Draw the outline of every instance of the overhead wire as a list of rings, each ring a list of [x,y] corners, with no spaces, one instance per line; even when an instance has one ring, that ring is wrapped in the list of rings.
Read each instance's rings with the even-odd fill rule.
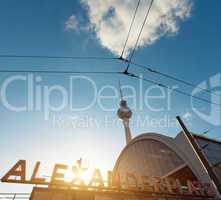
[[[164,84],[161,83],[150,79],[143,78],[137,75],[130,73],[126,72],[122,73],[126,75],[137,79],[142,80],[149,83],[156,85],[160,87],[168,89],[180,94],[184,95],[185,96],[192,97],[190,98],[196,99],[200,101],[215,105],[220,106],[221,106],[221,104],[219,104],[209,100],[196,96],[192,95],[192,94],[185,92],[182,91],[178,89],[170,88],[168,85]]]
[[[122,59],[125,51],[125,49],[127,45],[128,40],[130,36],[131,30],[135,20],[138,8],[139,8],[140,2],[142,0],[138,0],[138,2],[134,12],[134,15],[133,15],[131,23],[129,29],[125,42],[123,48],[120,58]]]
[[[133,56],[135,52],[137,46],[142,32],[151,8],[153,4],[154,0],[152,0],[149,6],[143,23],[137,39],[131,55],[129,59],[125,59],[121,54],[121,57],[119,59],[124,61],[128,63],[125,72],[128,72],[130,65],[131,64],[135,65],[135,66],[143,68],[147,70],[152,73],[154,73],[167,78],[181,83],[189,86],[193,88],[197,88],[201,90],[210,94],[216,95],[217,96],[221,96],[217,94],[208,89],[200,87],[199,86],[189,82],[176,77],[162,72],[156,70],[151,68],[144,65],[139,64],[132,61]],[[124,48],[122,52],[123,53],[125,49],[126,45],[127,42],[130,34],[132,25],[133,25],[134,21],[137,12],[138,6],[139,8],[140,1],[139,1],[135,11],[133,19],[131,24],[130,27],[126,40]]]
[[[205,92],[213,95],[221,97],[217,94],[210,90],[209,89],[203,88],[197,85],[192,83],[179,78],[175,76],[173,76],[169,74],[161,72],[145,65],[139,64],[135,62],[127,60],[128,59],[123,59],[123,61],[134,65],[138,67],[146,70],[150,72],[164,77],[171,80],[182,83],[183,84],[184,84],[193,88],[197,88]]]
[[[130,66],[130,62],[131,62],[133,57],[139,41],[140,39],[140,37],[142,33],[144,26],[145,25],[151,9],[153,4],[154,0],[151,0],[148,7],[145,17],[143,22],[139,33],[133,49],[131,54],[129,60],[127,67],[125,71],[127,72],[128,71]]]
[[[81,60],[116,60],[119,58],[115,57],[107,57],[91,56],[51,56],[35,55],[10,55],[4,54],[6,55],[1,54],[3,55],[0,55],[0,58],[29,58],[46,59],[64,59]]]
[[[128,73],[128,71],[131,63],[132,64],[136,66],[144,68],[150,72],[153,73],[160,75],[165,77],[182,83],[189,86],[193,87],[197,87],[207,92],[212,94],[213,92],[207,89],[204,89],[193,84],[183,80],[167,74],[161,72],[145,66],[131,61],[133,57],[142,33],[144,26],[145,25],[151,9],[153,4],[154,0],[151,0],[148,7],[145,17],[140,30],[135,44],[132,52],[130,56],[129,60],[123,58],[123,55],[127,44],[136,15],[140,4],[140,0],[138,0],[138,2],[132,19],[128,33],[126,39],[122,52],[121,56],[120,58],[114,57],[107,57],[85,56],[43,56],[39,55],[35,56],[29,55],[31,56],[23,55],[0,55],[0,58],[29,58],[50,59],[80,59],[109,60],[113,60],[120,59],[128,63],[127,67],[125,71],[126,72],[106,72],[102,71],[98,72],[86,71],[64,71],[34,70],[0,70],[0,73],[20,73],[24,72],[39,73],[54,73],[59,74],[57,73],[70,74],[125,74],[129,76],[141,79],[141,77],[138,76],[130,73]],[[217,105],[221,105],[216,103],[200,97],[194,96],[190,94],[177,89],[172,89],[176,92],[205,102]],[[144,78],[142,78],[144,81],[169,89],[171,88],[168,86],[152,80]]]
[[[20,55],[0,55],[0,58],[31,58],[50,59],[85,59],[104,60],[116,60],[120,58],[110,57],[100,57],[86,56],[88,57],[82,56],[42,56],[38,55],[36,56],[30,55],[32,56]],[[123,61],[134,65],[141,68],[145,69],[152,73],[158,74],[159,75],[170,79],[184,84],[194,88],[197,88],[204,91],[205,92],[215,95],[220,96],[208,89],[202,88],[192,83],[188,82],[176,77],[159,71],[141,64],[135,63],[137,62],[130,61],[126,59],[122,58]],[[2,73],[3,71],[7,72],[7,70],[3,70]],[[22,71],[17,71],[20,72]],[[17,72],[16,70],[15,72]]]
[[[149,79],[143,78],[135,74],[130,73],[123,71],[125,72],[119,71],[65,71],[61,70],[57,71],[53,70],[0,70],[0,73],[36,73],[55,74],[97,74],[108,75],[117,74],[124,75],[138,79],[152,84],[157,85],[160,87],[168,89],[180,94],[196,99],[206,103],[213,104],[219,106],[221,106],[221,104],[219,104],[209,100],[197,96],[193,96],[193,95],[186,92],[184,92],[178,89],[173,89],[168,86],[168,85]]]
[[[103,75],[108,74],[121,74],[124,72],[114,71],[70,71],[56,70],[58,71],[52,70],[0,70],[0,73],[37,73],[54,74],[105,74]]]

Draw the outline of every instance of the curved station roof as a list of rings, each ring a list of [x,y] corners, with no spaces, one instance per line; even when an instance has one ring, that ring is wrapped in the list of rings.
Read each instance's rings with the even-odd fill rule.
[[[184,181],[187,180],[198,180],[202,182],[210,182],[210,178],[199,160],[195,154],[193,149],[181,131],[175,138],[173,138],[163,135],[156,133],[148,133],[142,134],[136,137],[129,142],[122,151],[115,164],[114,170],[118,172],[123,180],[126,172],[130,172],[139,176],[143,175],[151,177],[169,177],[178,178]],[[209,150],[205,149],[208,159],[211,160],[209,157],[215,154],[217,155],[216,160],[221,160],[221,154],[217,150],[218,147],[221,153],[221,145],[213,141],[209,141],[208,138],[204,138],[199,136],[195,136],[196,140],[201,144],[205,143],[209,143]],[[220,169],[216,172],[220,173]]]

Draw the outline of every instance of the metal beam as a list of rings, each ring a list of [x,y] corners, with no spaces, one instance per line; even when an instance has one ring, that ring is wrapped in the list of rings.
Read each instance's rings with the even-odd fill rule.
[[[206,170],[214,184],[219,194],[220,196],[221,194],[221,184],[219,180],[213,170],[209,163],[209,162],[204,155],[199,146],[194,139],[192,135],[188,130],[184,123],[178,115],[177,117],[176,117],[179,123],[183,130],[183,132],[191,145],[195,152],[198,158],[199,159]]]

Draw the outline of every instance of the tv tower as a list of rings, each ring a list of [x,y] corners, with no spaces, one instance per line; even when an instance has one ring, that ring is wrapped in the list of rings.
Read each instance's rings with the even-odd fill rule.
[[[123,95],[120,82],[119,80],[119,84],[120,100],[120,108],[119,108],[117,113],[119,118],[123,121],[123,123],[125,131],[126,144],[128,144],[131,140],[132,139],[131,132],[129,126],[129,121],[132,116],[132,112],[128,106],[127,107],[127,102],[123,99]]]

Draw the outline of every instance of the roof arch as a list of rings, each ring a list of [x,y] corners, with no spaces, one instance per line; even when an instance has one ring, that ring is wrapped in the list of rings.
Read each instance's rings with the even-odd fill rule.
[[[195,165],[192,160],[190,155],[186,154],[183,149],[179,147],[181,145],[177,144],[176,139],[160,134],[152,132],[148,133],[144,133],[132,139],[128,144],[121,152],[115,164],[114,169],[115,171],[119,166],[119,164],[125,152],[128,148],[134,144],[139,141],[148,140],[154,140],[164,144],[165,145],[170,149],[177,154],[177,156],[183,160],[185,164],[189,167],[197,178],[202,181],[208,181],[208,177],[203,176],[199,169],[199,165]]]

